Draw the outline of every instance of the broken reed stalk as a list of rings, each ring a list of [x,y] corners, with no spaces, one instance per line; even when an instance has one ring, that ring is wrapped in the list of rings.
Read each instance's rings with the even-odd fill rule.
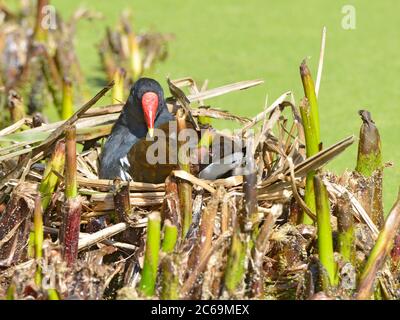
[[[180,289],[180,298],[187,299],[190,293],[195,285],[197,280],[199,276],[204,270],[207,266],[208,262],[212,255],[216,253],[225,242],[225,241],[231,237],[231,233],[229,230],[228,232],[219,236],[214,242],[212,246],[209,251],[197,265],[196,264],[186,280],[183,284]]]
[[[65,156],[65,145],[64,141],[59,140],[56,144],[52,155],[50,161],[47,163],[39,189],[41,194],[42,204],[42,208],[43,212],[45,212],[51,200],[54,191],[58,181],[58,177],[57,173],[62,176],[64,170]]]
[[[80,198],[77,191],[77,180],[76,147],[76,130],[75,126],[70,126],[65,129],[66,147],[66,161],[65,184],[65,201],[62,207],[62,224],[60,230],[60,241],[62,253],[62,256],[69,266],[74,264],[78,255],[78,246],[80,227],[81,211],[82,207]]]
[[[33,218],[34,222],[34,239],[35,257],[37,265],[36,264],[35,280],[35,284],[40,287],[42,279],[42,272],[40,264],[40,260],[43,254],[43,241],[44,237],[43,232],[43,219],[41,202],[40,195],[38,195],[35,200],[35,206]]]
[[[314,184],[316,199],[317,226],[318,234],[318,248],[319,258],[323,267],[326,269],[329,279],[330,285],[337,286],[336,268],[337,270],[336,264],[334,259],[333,246],[332,231],[330,217],[330,210],[328,194],[326,188],[319,174],[314,177]]]
[[[170,220],[168,218],[164,223],[164,236],[162,244],[162,250],[163,252],[168,254],[173,252],[178,238],[178,230],[176,226],[172,224]]]
[[[45,18],[46,11],[44,9],[45,6],[49,5],[49,0],[38,0],[37,3],[37,8],[36,19],[33,38],[37,41],[42,42],[46,42],[47,40],[48,34],[48,30],[47,29],[43,27],[43,22]]]
[[[190,227],[192,220],[192,185],[188,182],[184,181],[180,179],[178,186],[179,196],[181,209],[182,219],[182,239],[184,239]],[[189,148],[183,146],[185,145],[184,142],[178,141],[178,163],[179,169],[184,171],[190,173]],[[179,133],[186,129],[186,115],[183,109],[179,109],[176,115],[177,123],[177,131],[179,137]]]
[[[386,220],[382,230],[379,234],[378,238],[369,256],[366,264],[360,278],[356,298],[359,300],[363,300],[370,299],[373,293],[375,280],[377,273],[383,266],[392,246],[393,241],[400,226],[400,191],[397,200],[390,212]]]
[[[338,230],[338,252],[341,254],[345,261],[349,262],[353,265],[355,265],[355,257],[356,253],[354,227],[354,219],[351,207],[351,203],[348,194],[344,194],[337,198],[337,207],[336,211]]]
[[[265,255],[268,248],[269,239],[273,229],[275,221],[274,215],[270,211],[267,215],[263,223],[259,229],[252,252],[252,274],[249,273],[250,287],[250,297],[262,299],[263,291],[264,287],[263,264]]]
[[[112,103],[114,104],[123,103],[124,99],[124,86],[125,72],[123,68],[117,68],[115,72],[114,71],[114,76],[113,78],[115,83],[113,88],[112,91]]]
[[[178,229],[175,225],[174,226],[168,218],[164,223],[164,238],[162,244],[162,251],[166,254],[163,258],[161,264],[161,286],[160,299],[165,300],[174,300],[178,299],[179,295],[178,291],[179,289],[179,280],[177,266],[176,262],[172,254],[174,250],[177,241],[178,235]]]
[[[72,83],[69,79],[65,78],[63,80],[63,91],[62,100],[61,117],[64,121],[68,119],[72,116],[74,112],[73,103],[73,90]]]
[[[254,158],[252,155],[248,156],[246,168],[247,172],[243,177],[244,206],[246,214],[246,220],[248,221],[245,231],[251,231],[255,232],[254,237],[255,238],[258,231],[258,224],[259,220],[258,215],[257,187],[257,173]]]
[[[357,160],[356,171],[366,177],[371,177],[374,171],[382,168],[381,141],[379,132],[373,120],[372,120],[370,112],[364,110],[360,110],[359,113],[363,122],[360,131],[360,139],[358,147],[358,153]]]
[[[217,190],[212,195],[212,196],[201,213],[201,219],[199,216],[199,221],[193,222],[200,227],[195,231],[195,235],[191,233],[191,238],[196,238],[195,243],[189,257],[187,264],[188,279],[200,262],[205,260],[205,257],[209,254],[212,249],[214,230],[219,204],[223,197],[224,189],[221,185]],[[195,282],[190,291],[192,299],[196,299],[201,291],[201,282]],[[200,276],[202,271],[197,275]]]
[[[245,262],[246,248],[245,243],[242,239],[242,235],[238,226],[239,225],[234,225],[233,230],[230,249],[228,255],[228,259],[225,271],[224,278],[224,285],[230,295],[235,294],[243,281],[245,270]]]
[[[214,232],[215,221],[220,201],[223,198],[224,190],[221,185],[217,190],[212,196],[206,207],[202,213],[200,225],[200,233],[198,245],[199,245],[199,252],[198,261],[202,260],[210,249],[212,245],[212,241]]]
[[[145,296],[150,297],[154,295],[156,283],[158,267],[160,244],[160,237],[161,220],[159,212],[153,212],[148,216],[147,235],[145,253],[143,269],[141,275],[141,279],[139,285],[139,291]]]
[[[179,297],[179,279],[177,265],[172,256],[168,255],[163,258],[162,263],[160,268],[161,270],[161,285],[160,300],[177,300]]]
[[[363,122],[360,129],[360,130],[356,171],[364,177],[370,188],[364,188],[365,190],[361,191],[361,201],[365,209],[378,228],[381,229],[384,223],[384,219],[382,195],[382,178],[383,172],[381,148],[381,141],[379,132],[369,112],[365,110],[360,110],[359,113]]]
[[[300,67],[300,73],[303,85],[305,95],[305,99],[302,100],[300,104],[300,110],[303,123],[304,133],[305,133],[306,153],[307,157],[310,157],[319,152],[320,146],[320,130],[319,113],[317,100],[314,83],[309,69],[304,59]],[[310,210],[315,213],[315,197],[313,185],[313,178],[316,172],[312,171],[308,173],[306,178],[305,201]],[[303,211],[303,223],[312,224],[312,219]]]
[[[302,119],[305,136],[306,148],[306,156],[310,157],[318,153],[319,149],[319,139],[316,134],[315,123],[312,119],[312,114],[308,99],[303,97],[300,104],[300,111]],[[314,181],[315,171],[313,170],[307,174],[306,179],[305,194],[304,199],[306,204],[311,211],[315,213],[316,208],[314,186]],[[308,216],[306,212],[303,212],[303,223],[309,224],[313,223],[312,219]]]
[[[259,235],[260,231],[259,225],[260,223],[258,208],[257,193],[257,172],[254,157],[251,153],[247,158],[246,168],[247,172],[243,177],[244,206],[246,215],[246,221],[244,231],[251,234],[248,242],[244,243],[244,251],[252,253],[254,259],[257,254],[257,250],[260,248],[255,248],[255,244]],[[258,295],[260,291],[258,287],[261,276],[259,268],[260,264],[253,259],[253,263],[249,265],[246,282],[248,282],[250,287],[250,295]],[[248,148],[252,149],[253,145]],[[253,137],[248,138],[253,140]]]
[[[162,211],[163,213],[163,217],[164,221],[168,221],[173,225],[177,227],[178,233],[178,242],[179,240],[179,236],[181,233],[181,214],[180,207],[179,194],[177,180],[174,176],[170,175],[165,181],[165,192]]]
[[[120,182],[122,182],[119,178],[115,180],[114,181],[114,196],[113,194],[114,202],[114,206],[117,217],[118,222],[125,222],[129,216],[131,212],[130,196],[129,189],[129,183],[125,185],[124,185]]]

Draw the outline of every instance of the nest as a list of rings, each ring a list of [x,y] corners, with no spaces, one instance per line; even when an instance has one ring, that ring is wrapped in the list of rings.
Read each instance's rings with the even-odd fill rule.
[[[162,225],[176,225],[179,236],[173,251],[169,253],[160,251],[159,270],[156,292],[160,298],[165,292],[165,273],[176,282],[176,298],[200,298],[204,299],[243,298],[303,299],[312,297],[320,288],[320,275],[323,271],[315,248],[316,230],[312,225],[297,224],[300,214],[306,209],[302,200],[305,176],[311,171],[318,170],[352,143],[353,137],[347,138],[309,158],[304,155],[303,129],[290,92],[284,94],[251,120],[211,107],[192,108],[191,104],[219,95],[257,85],[261,81],[246,81],[186,96],[179,87],[188,83],[195,87],[195,82],[189,79],[170,82],[172,96],[168,99],[170,111],[184,108],[197,123],[200,117],[232,120],[241,124],[240,139],[249,140],[248,132],[254,130],[255,134],[247,150],[254,160],[246,164],[255,167],[251,174],[231,176],[215,180],[204,180],[185,170],[174,170],[164,183],[158,184],[104,180],[98,179],[98,163],[102,139],[108,135],[123,105],[115,105],[89,109],[111,86],[105,88],[67,121],[45,125],[13,134],[17,127],[3,129],[1,140],[10,142],[8,147],[0,149],[3,174],[1,185],[2,212],[0,226],[1,235],[2,290],[13,287],[15,298],[44,298],[49,294],[34,281],[35,270],[70,270],[55,273],[59,279],[53,282],[53,287],[62,298],[97,299],[115,297],[144,297],[139,287],[146,246],[146,228],[150,216],[158,213]],[[76,155],[76,166],[78,190],[82,207],[80,219],[79,253],[77,262],[69,267],[60,257],[62,250],[59,234],[64,222],[62,206],[65,201],[65,173],[52,171],[58,182],[49,197],[49,205],[43,214],[45,241],[42,259],[34,259],[30,251],[29,235],[35,210],[35,199],[41,195],[40,187],[46,173],[44,163],[49,164],[56,145],[64,141],[64,130],[72,125],[76,125],[76,142],[83,147]],[[378,231],[356,200],[351,209],[360,222],[356,225],[358,265],[363,265]],[[344,263],[340,270],[342,285],[328,294],[349,298],[355,288],[355,266]],[[332,209],[336,208],[338,200],[346,192],[355,199],[335,176],[326,174],[324,180],[330,194]],[[185,202],[190,202],[191,224],[183,237]],[[180,197],[180,189],[189,186],[189,199]],[[84,277],[88,287],[84,290],[65,290],[81,285]],[[95,283],[97,290],[88,288]],[[129,199],[127,207],[122,199]],[[331,218],[336,232],[335,219]],[[241,271],[244,277],[236,277]]]

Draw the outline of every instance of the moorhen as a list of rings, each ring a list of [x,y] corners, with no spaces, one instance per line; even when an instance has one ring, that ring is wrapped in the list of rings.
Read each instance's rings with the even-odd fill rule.
[[[130,169],[130,164],[127,156],[132,147],[141,140],[146,137],[147,133],[152,137],[154,129],[175,119],[173,115],[168,110],[165,102],[162,88],[158,82],[149,78],[141,78],[132,87],[128,98],[117,121],[113,127],[111,132],[102,150],[100,164],[99,177],[103,179],[114,179],[118,177],[124,180],[131,180]]]
[[[119,118],[116,122],[102,150],[100,161],[99,178],[104,179],[114,179],[118,177],[124,180],[131,180],[139,182],[158,183],[164,182],[166,177],[177,167],[177,163],[152,164],[147,161],[146,152],[148,148],[154,141],[146,140],[147,133],[152,138],[156,127],[163,130],[167,139],[176,138],[176,133],[169,132],[172,127],[176,130],[176,126],[170,126],[170,121],[176,121],[175,117],[168,110],[161,85],[155,80],[148,78],[140,78],[133,86]],[[218,164],[212,163],[204,168],[199,176],[205,179],[214,179],[223,175],[241,164],[243,154],[241,152],[227,154],[224,159],[220,159]],[[167,158],[170,153],[168,149],[169,141],[167,141],[165,149],[157,152],[166,152]],[[191,127],[190,122],[187,127]]]

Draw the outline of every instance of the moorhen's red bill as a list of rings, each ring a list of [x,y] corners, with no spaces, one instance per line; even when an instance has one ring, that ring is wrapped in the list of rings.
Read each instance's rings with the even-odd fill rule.
[[[133,146],[146,137],[147,133],[152,137],[154,129],[175,119],[173,115],[168,111],[164,97],[163,89],[157,81],[149,78],[140,78],[134,85],[120,115],[111,132],[102,150],[100,164],[99,177],[103,179],[114,179],[118,177],[124,180],[132,180],[129,173],[130,165],[127,155]]]

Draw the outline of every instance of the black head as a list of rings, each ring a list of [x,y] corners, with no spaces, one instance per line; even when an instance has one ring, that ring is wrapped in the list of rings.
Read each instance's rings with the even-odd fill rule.
[[[148,78],[139,78],[132,87],[128,99],[124,108],[130,120],[135,120],[135,122],[141,122],[146,125],[150,132],[154,127],[155,120],[162,112],[165,107],[166,109],[163,90],[160,84],[156,80]]]
[[[157,94],[159,99],[159,101],[164,101],[164,94],[163,90],[161,86],[156,80],[150,78],[146,78],[144,77],[137,80],[132,87],[130,91],[130,95],[129,98],[133,97],[136,101],[140,102],[141,101],[144,94],[148,92],[153,92]]]

